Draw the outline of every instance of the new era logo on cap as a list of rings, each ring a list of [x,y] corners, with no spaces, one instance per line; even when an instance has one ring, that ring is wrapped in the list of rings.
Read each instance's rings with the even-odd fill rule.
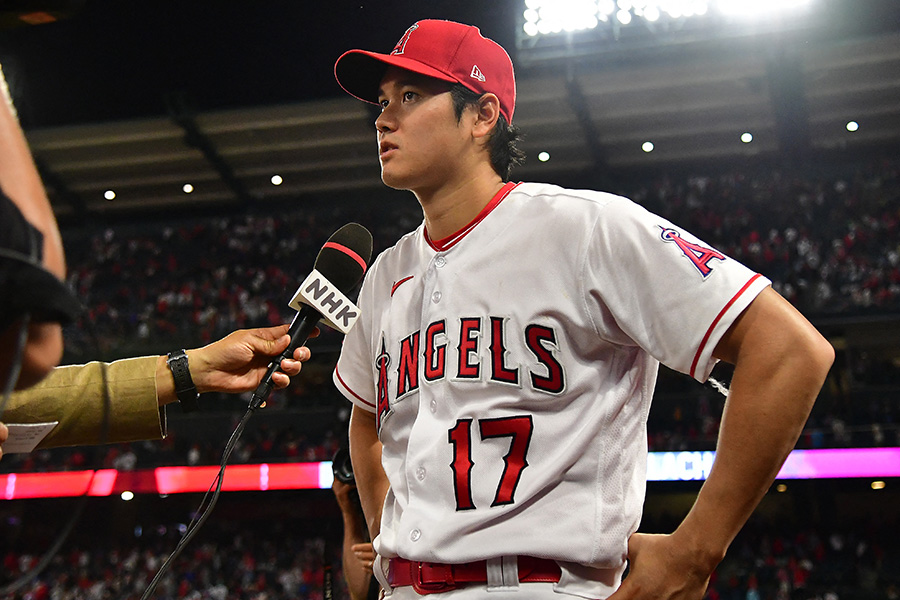
[[[515,79],[512,63],[506,51],[497,43],[481,35],[479,28],[450,21],[436,20],[421,20],[407,29],[389,55],[360,50],[351,50],[343,54],[335,64],[335,75],[340,85],[351,95],[368,102],[377,103],[380,82],[389,65],[445,81],[459,83],[478,94],[491,93],[497,96],[503,116],[511,124],[515,106]]]

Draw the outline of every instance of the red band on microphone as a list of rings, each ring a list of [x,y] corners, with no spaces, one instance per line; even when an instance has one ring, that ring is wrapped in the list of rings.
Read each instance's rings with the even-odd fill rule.
[[[354,260],[359,264],[365,273],[367,269],[366,261],[356,252],[346,246],[332,242],[326,242],[323,246],[323,248],[331,248],[340,251]]]

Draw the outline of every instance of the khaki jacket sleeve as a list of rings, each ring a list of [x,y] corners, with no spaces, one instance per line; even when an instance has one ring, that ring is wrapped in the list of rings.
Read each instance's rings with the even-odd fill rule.
[[[43,381],[28,389],[12,394],[1,420],[6,423],[60,422],[40,444],[39,448],[124,442],[163,438],[166,434],[165,409],[158,406],[155,376],[157,357],[141,357],[116,361],[111,363],[95,362],[79,365],[56,367]]]

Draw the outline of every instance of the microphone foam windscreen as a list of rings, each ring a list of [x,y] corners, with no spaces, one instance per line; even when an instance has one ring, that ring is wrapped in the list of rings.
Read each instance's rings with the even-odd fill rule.
[[[314,268],[318,271],[331,283],[345,294],[349,293],[362,278],[370,262],[373,249],[373,239],[371,233],[364,227],[356,223],[348,223],[336,231],[323,246],[316,259]]]

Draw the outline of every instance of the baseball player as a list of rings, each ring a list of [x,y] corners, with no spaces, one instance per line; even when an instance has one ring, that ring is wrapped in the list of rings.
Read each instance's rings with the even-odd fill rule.
[[[507,180],[515,159],[515,81],[508,53],[472,26],[426,19],[410,26],[389,55],[351,49],[336,61],[335,76],[351,95],[382,106],[375,123],[382,179],[391,188],[412,190],[423,208],[424,222],[375,259],[360,290],[361,319],[345,340],[333,379],[353,405],[350,429],[353,467],[378,558],[374,570],[387,595],[399,599],[431,594],[455,598],[701,598],[716,565],[769,486],[797,439],[833,359],[833,350],[817,331],[769,286],[769,281],[668,221],[617,195]],[[716,463],[684,522],[670,535],[637,534],[645,492],[646,422],[660,362],[704,382],[719,359],[736,365],[720,433]]]

